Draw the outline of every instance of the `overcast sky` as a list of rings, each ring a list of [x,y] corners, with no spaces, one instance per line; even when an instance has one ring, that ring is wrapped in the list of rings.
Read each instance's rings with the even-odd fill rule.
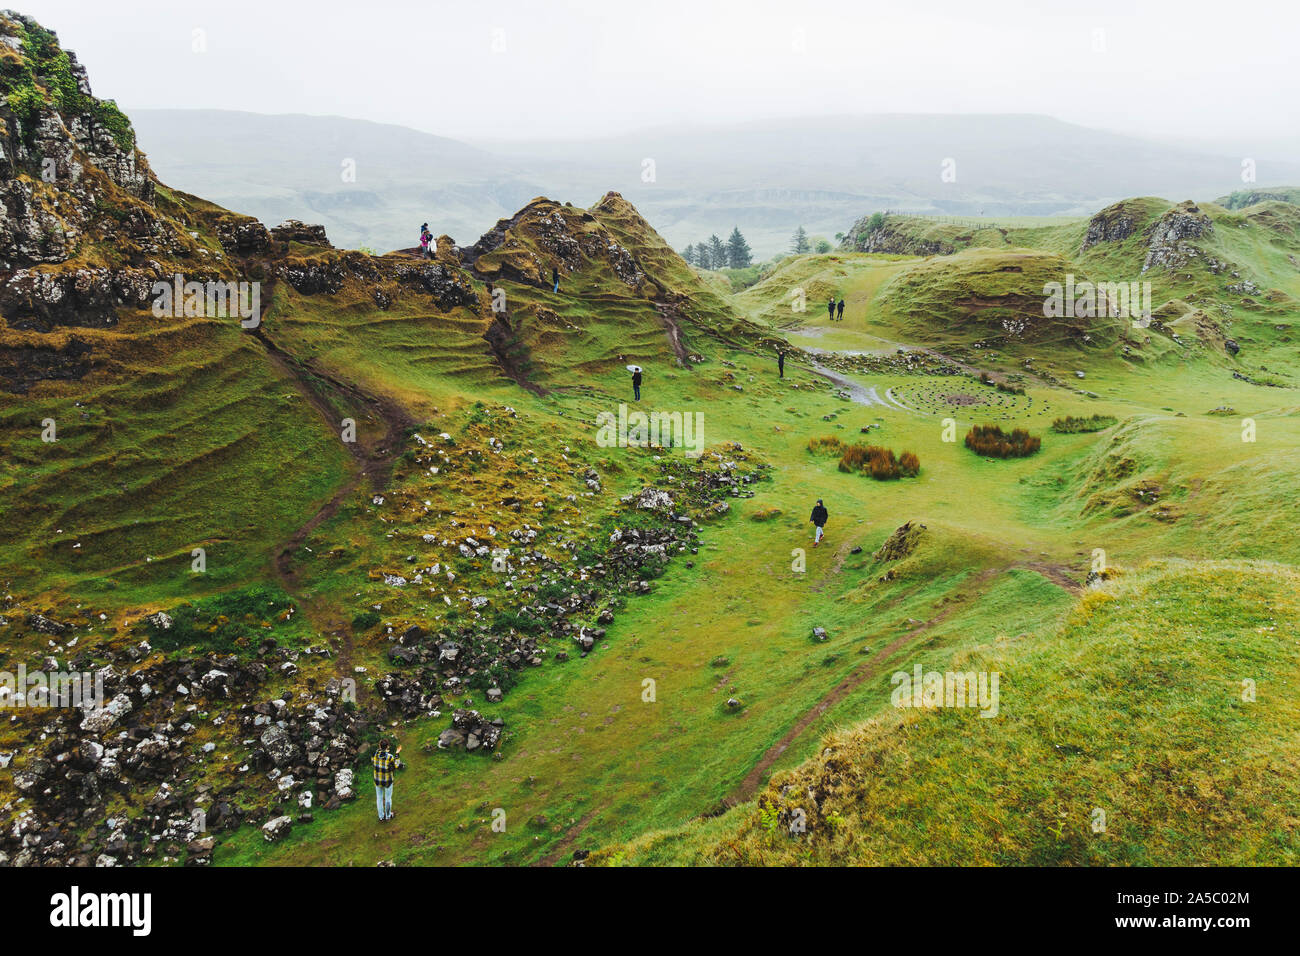
[[[125,107],[213,108],[340,115],[405,125],[442,135],[477,140],[599,136],[658,124],[707,123],[796,115],[883,112],[1032,112],[1105,129],[1215,143],[1241,156],[1300,140],[1295,44],[1300,8],[1294,0],[1144,2],[1139,0],[1009,2],[930,0],[483,0],[311,0],[113,0],[6,0],[56,31],[88,68],[95,92]]]

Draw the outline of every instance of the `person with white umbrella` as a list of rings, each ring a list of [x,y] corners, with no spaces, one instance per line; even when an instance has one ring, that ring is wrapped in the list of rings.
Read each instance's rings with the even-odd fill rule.
[[[642,381],[642,370],[640,366],[634,365],[629,365],[625,367],[632,373],[632,382],[634,394],[634,401],[640,401],[640,389]]]

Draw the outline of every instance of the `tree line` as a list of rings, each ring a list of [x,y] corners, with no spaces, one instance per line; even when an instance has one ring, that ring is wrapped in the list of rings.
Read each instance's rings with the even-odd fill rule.
[[[726,268],[741,269],[749,267],[753,261],[752,253],[749,245],[738,228],[734,227],[728,239],[724,241],[716,234],[711,235],[708,239],[686,247],[681,254],[688,264],[704,269],[719,269]]]
[[[790,249],[793,254],[806,254],[812,252],[823,254],[831,252],[833,248],[831,242],[823,237],[817,236],[810,237],[804,227],[800,225],[792,236]],[[837,234],[837,239],[842,238],[842,234]]]

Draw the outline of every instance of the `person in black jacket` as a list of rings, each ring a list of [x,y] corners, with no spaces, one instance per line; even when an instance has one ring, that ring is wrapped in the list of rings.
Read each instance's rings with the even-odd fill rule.
[[[632,383],[634,391],[634,399],[639,402],[640,398],[640,391],[642,380],[642,372],[638,367],[638,370],[633,373],[632,379]]]
[[[818,499],[816,505],[812,511],[810,518],[811,522],[815,525],[815,536],[814,547],[818,546],[824,534],[824,526],[828,519],[828,512],[824,505],[822,500]]]
[[[832,296],[828,301],[828,321],[834,321],[835,315],[836,299]]]
[[[837,304],[837,320],[842,321],[845,306],[845,302],[842,297]]]
[[[783,350],[778,352],[778,369],[780,378],[784,378],[785,353]]]

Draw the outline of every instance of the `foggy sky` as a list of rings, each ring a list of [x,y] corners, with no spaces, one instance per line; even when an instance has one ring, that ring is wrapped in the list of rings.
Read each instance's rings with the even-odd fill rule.
[[[1300,145],[1296,70],[1287,53],[1300,25],[1300,4],[1282,2],[1045,2],[1041,3],[842,0],[534,0],[424,0],[223,0],[8,0],[58,34],[88,68],[95,93],[124,107],[212,108],[344,116],[401,124],[436,134],[473,140],[593,137],[662,124],[711,124],[789,116],[886,112],[1041,113],[1092,127],[1213,144],[1240,155]]]

